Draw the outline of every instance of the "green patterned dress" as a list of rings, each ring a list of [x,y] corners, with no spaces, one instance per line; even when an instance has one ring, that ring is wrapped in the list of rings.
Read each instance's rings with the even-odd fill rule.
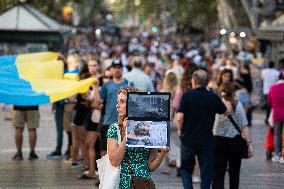
[[[148,179],[151,179],[151,175],[148,164],[149,160],[150,153],[149,149],[143,148],[127,148],[127,150],[128,158],[134,173],[134,176],[140,177]],[[121,170],[120,179],[119,189],[130,189],[131,179],[131,175],[129,174],[128,167],[126,160],[124,159],[122,162],[121,166]],[[112,124],[109,129],[107,134],[107,138],[112,138],[118,140],[117,129],[115,125],[116,124]]]

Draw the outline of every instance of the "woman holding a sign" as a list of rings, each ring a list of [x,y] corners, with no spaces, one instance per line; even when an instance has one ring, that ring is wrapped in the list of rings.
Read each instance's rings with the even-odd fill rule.
[[[150,149],[141,147],[139,148],[132,148],[126,147],[126,128],[128,125],[128,121],[126,117],[127,95],[128,92],[137,92],[137,89],[133,87],[125,87],[120,90],[118,94],[117,101],[118,122],[111,125],[108,131],[107,136],[107,142],[109,159],[113,167],[121,166],[119,189],[139,188],[144,187],[151,189],[156,187],[155,186],[151,178],[151,172],[155,171],[160,165],[165,155],[169,152],[169,148],[161,148],[159,154],[157,149]]]

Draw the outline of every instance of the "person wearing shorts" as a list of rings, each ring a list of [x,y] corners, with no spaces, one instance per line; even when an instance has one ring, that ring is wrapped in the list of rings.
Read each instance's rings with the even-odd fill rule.
[[[102,104],[99,95],[99,87],[101,86],[102,82],[102,78],[100,75],[99,68],[100,64],[99,57],[95,55],[89,57],[88,64],[88,70],[94,80],[94,81],[88,92],[87,98],[90,102],[90,106],[89,106],[92,110],[87,116],[84,124],[86,132],[87,132],[85,142],[86,155],[85,158],[87,164],[88,170],[88,172],[84,172],[79,178],[84,179],[96,179],[95,168],[96,170],[96,164],[95,159],[96,161],[97,152],[101,150],[99,149],[95,149],[99,136],[99,132],[98,128],[101,115]]]
[[[86,103],[86,94],[78,94],[76,98],[76,102],[74,107],[72,119],[72,128],[71,126],[72,134],[72,149],[71,156],[72,166],[76,166],[78,165],[78,161],[79,147],[80,149],[80,160],[83,160],[85,156],[84,144],[85,142],[86,132],[83,126],[87,117],[87,116],[90,112],[90,110]]]
[[[96,179],[95,169],[96,167],[95,163],[96,157],[96,152],[95,145],[99,137],[99,123],[93,120],[92,117],[93,111],[87,115],[84,125],[84,127],[86,131],[85,146],[86,153],[85,159],[87,164],[88,170],[88,172],[82,174],[79,178],[82,179]]]
[[[17,150],[16,154],[14,155],[13,159],[18,160],[23,160],[22,148],[23,142],[23,133],[25,125],[26,124],[27,124],[29,140],[30,149],[29,160],[34,160],[39,158],[35,152],[35,149],[37,137],[36,130],[39,126],[40,115],[39,112],[38,106],[14,106],[14,115],[13,124],[15,128],[15,142]]]

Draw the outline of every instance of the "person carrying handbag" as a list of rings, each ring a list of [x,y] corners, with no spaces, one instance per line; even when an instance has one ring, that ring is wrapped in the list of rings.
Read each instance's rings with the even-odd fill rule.
[[[235,93],[235,86],[231,83],[225,83],[220,86],[220,90],[223,102],[227,107],[227,109],[231,109],[232,114],[228,116],[217,114],[216,117],[213,130],[215,141],[215,147],[214,151],[215,155],[214,164],[214,175],[212,189],[224,189],[224,184],[225,174],[227,169],[227,165],[229,165],[229,181],[230,189],[239,189],[239,182],[241,162],[242,158],[244,158],[244,146],[247,146],[247,158],[252,157],[253,153],[252,143],[248,127],[248,123],[244,109],[241,103],[236,100]],[[245,140],[246,144],[243,143]]]
[[[119,89],[121,90],[118,93],[117,102],[116,106],[118,114],[118,120],[117,124],[112,124],[109,129],[107,133],[107,153],[110,162],[113,167],[120,167],[120,174],[119,189],[154,189],[155,187],[154,183],[151,178],[151,172],[155,171],[160,165],[165,155],[169,152],[169,148],[162,148],[158,154],[158,149],[136,148],[126,148],[126,141],[125,130],[127,126],[128,122],[126,115],[126,110],[127,92],[136,92],[139,90],[135,88],[130,86]],[[118,141],[119,137],[118,128],[120,131],[121,143]],[[105,185],[108,183],[99,183]]]

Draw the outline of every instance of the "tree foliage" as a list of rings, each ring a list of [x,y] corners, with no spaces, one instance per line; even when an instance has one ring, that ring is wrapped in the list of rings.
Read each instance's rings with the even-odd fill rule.
[[[209,27],[210,25],[214,25],[218,21],[217,16],[217,6],[220,0],[115,0],[114,4],[109,7],[112,11],[118,14],[120,19],[123,20],[128,16],[134,15],[134,14],[138,15],[140,19],[146,20],[150,18],[155,19],[156,21],[160,19],[161,13],[166,11],[170,13],[172,19],[179,25],[186,25],[198,27],[198,25],[203,27]],[[26,2],[34,6],[49,16],[58,20],[62,20],[62,7],[72,4],[73,7],[77,7],[81,17],[81,22],[88,24],[93,15],[105,9],[103,0],[50,0],[46,1],[38,0],[27,0]],[[0,11],[13,6],[20,2],[18,0],[0,0]],[[139,1],[139,5],[137,5],[137,1]]]
[[[79,13],[81,17],[81,23],[88,23],[90,19],[94,15],[100,12],[104,8],[101,0],[48,0],[44,1],[42,0],[26,0],[25,2],[35,7],[44,13],[53,18],[59,21],[62,21],[62,11],[63,7],[68,6],[72,6],[72,8],[77,8]],[[20,0],[0,0],[0,12],[4,12],[3,11],[20,3]]]
[[[47,1],[35,0],[27,0],[26,3],[30,4],[51,17],[55,18],[59,18],[61,16],[62,8],[63,7],[68,4],[68,0],[51,0]],[[1,12],[9,8],[21,3],[19,0],[1,0],[0,6],[0,10]]]
[[[196,23],[196,19],[197,21],[204,25],[209,24],[216,23],[217,19],[217,7],[219,0],[153,0],[140,0],[140,5],[135,5],[135,0],[116,0],[112,7],[115,12],[124,17],[130,14],[137,13],[142,17],[146,19],[150,18],[154,16],[158,17],[161,12],[165,11],[170,12],[171,16],[176,19],[174,20],[179,24],[186,25],[190,25]]]
[[[177,14],[179,14],[178,19],[179,23],[185,23],[193,24],[197,21],[202,24],[205,24],[216,23],[217,19],[217,10],[218,0],[197,0],[199,1],[193,0],[176,0],[178,1],[177,6],[178,4]]]

